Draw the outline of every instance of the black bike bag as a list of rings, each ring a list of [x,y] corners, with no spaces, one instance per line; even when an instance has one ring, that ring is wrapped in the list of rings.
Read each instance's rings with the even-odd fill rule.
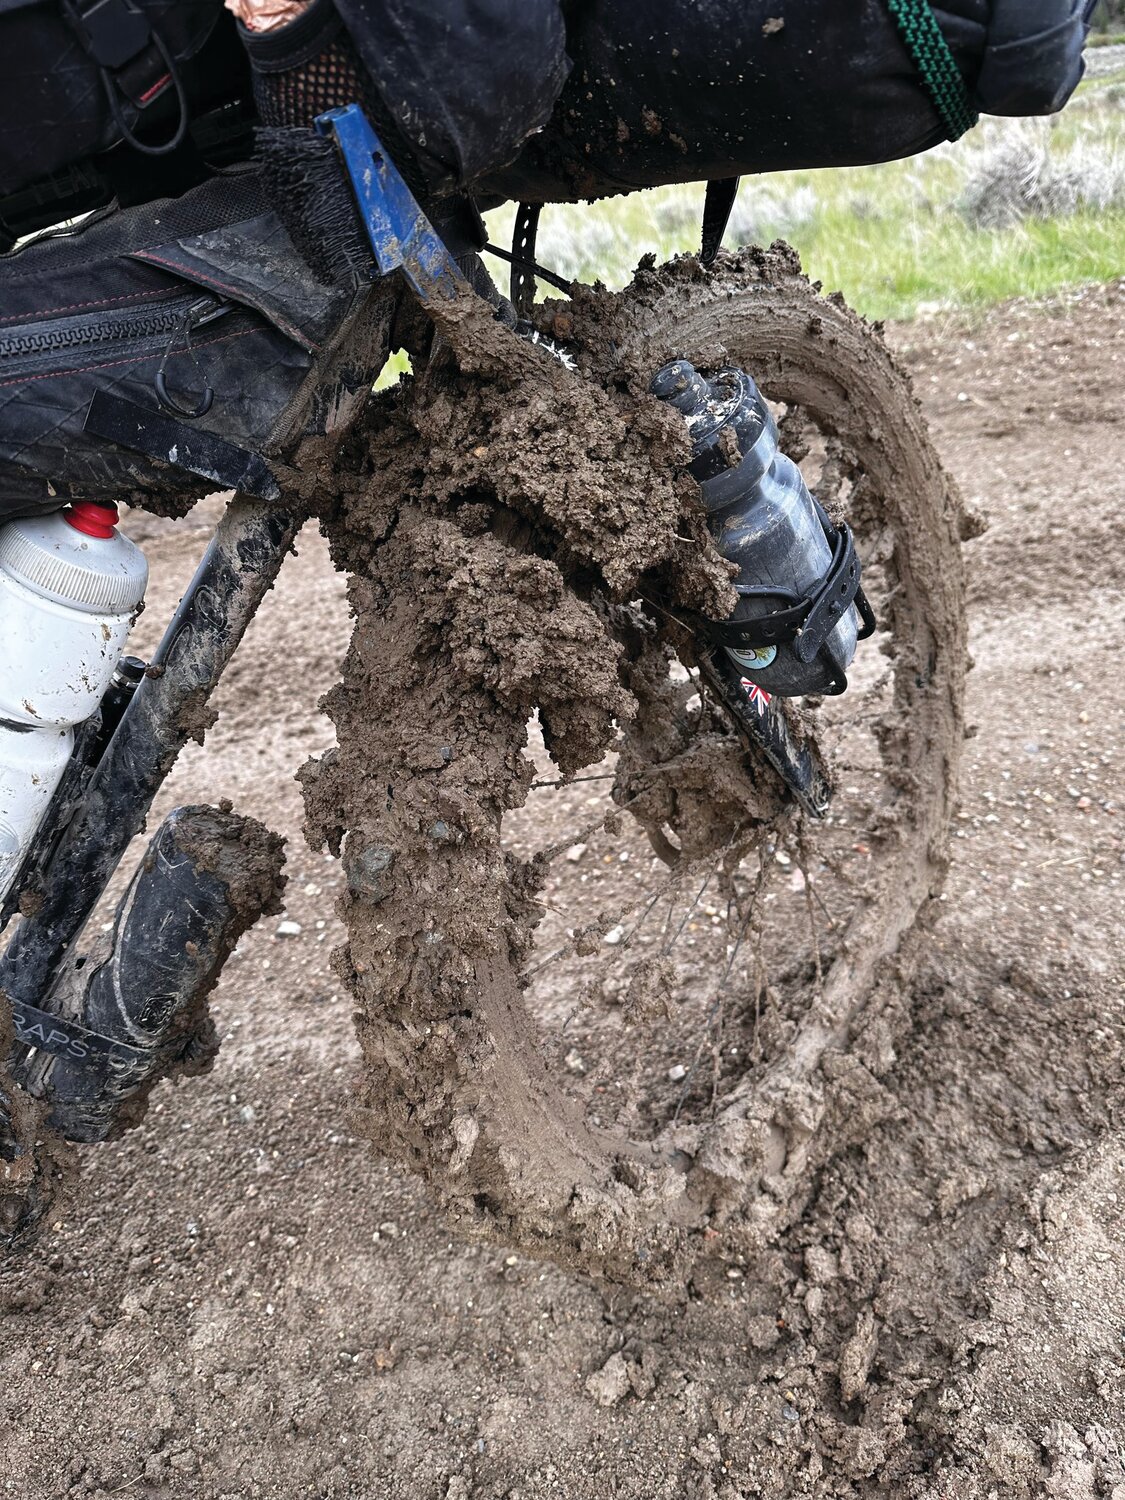
[[[307,10],[286,26],[267,33],[241,32],[254,72],[254,92],[261,120],[269,126],[310,125],[318,113],[353,101],[360,104],[413,189],[425,198],[456,193],[488,170],[512,160],[526,139],[546,122],[569,70],[563,10],[558,0],[336,0],[314,0]]]
[[[215,69],[197,64],[212,35],[220,30],[237,50],[233,18],[224,12],[221,0],[0,0],[0,196],[7,195],[123,140],[139,142],[141,151],[158,153],[176,146],[183,138],[189,116],[216,85]]]
[[[662,0],[657,7],[630,0],[581,0],[568,9],[567,47],[574,67],[545,128],[531,139],[511,166],[483,174],[481,193],[531,202],[572,200],[669,183],[733,177],[743,173],[872,163],[920,153],[952,134],[907,37],[935,24],[956,69],[966,125],[976,112],[1018,115],[1049,113],[1061,108],[1078,83],[1092,0],[946,0],[933,6],[895,7],[914,11],[915,23],[897,21],[887,0]],[[922,43],[933,55],[932,32]]]

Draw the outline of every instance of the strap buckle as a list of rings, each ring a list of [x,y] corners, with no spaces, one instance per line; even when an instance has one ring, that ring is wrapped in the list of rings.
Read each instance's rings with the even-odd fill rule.
[[[83,32],[89,53],[101,67],[115,70],[121,68],[144,50],[152,40],[152,31],[146,15],[125,0],[96,0],[88,9],[73,9],[72,20]]]

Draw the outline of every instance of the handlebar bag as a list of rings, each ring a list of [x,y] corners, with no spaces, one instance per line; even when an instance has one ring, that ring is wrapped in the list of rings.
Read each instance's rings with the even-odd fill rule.
[[[534,202],[574,200],[669,183],[732,177],[741,173],[873,163],[923,152],[949,135],[887,0],[660,0],[658,7],[631,0],[580,0],[568,9],[567,46],[574,68],[544,129],[529,140],[511,166],[484,173],[478,187],[485,195]],[[946,0],[929,8],[961,76],[970,111],[1019,116],[1060,110],[1078,83],[1092,0]]]

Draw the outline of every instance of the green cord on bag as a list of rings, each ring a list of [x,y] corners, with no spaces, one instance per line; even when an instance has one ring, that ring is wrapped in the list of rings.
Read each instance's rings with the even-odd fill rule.
[[[944,35],[927,0],[887,0],[887,4],[950,139],[956,140],[977,123],[978,113],[973,107],[969,92]]]

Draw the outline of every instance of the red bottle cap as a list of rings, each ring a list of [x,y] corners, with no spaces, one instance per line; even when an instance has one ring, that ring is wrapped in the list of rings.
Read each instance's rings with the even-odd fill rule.
[[[85,535],[100,539],[111,539],[114,535],[119,513],[116,504],[103,504],[88,502],[77,502],[64,510],[63,516],[72,527]]]

